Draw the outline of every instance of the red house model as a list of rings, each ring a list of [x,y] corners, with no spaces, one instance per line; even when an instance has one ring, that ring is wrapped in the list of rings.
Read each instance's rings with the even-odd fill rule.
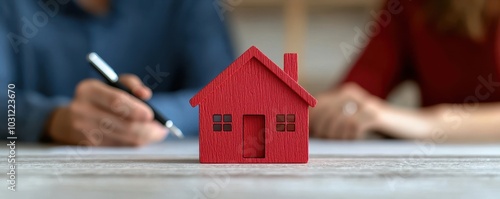
[[[251,47],[210,83],[190,100],[190,104],[194,107],[199,105],[199,117],[200,124],[199,141],[200,163],[306,163],[308,159],[308,146],[309,128],[308,107],[316,105],[316,99],[298,84],[297,54],[284,54],[284,70],[282,70],[259,50],[255,47]]]

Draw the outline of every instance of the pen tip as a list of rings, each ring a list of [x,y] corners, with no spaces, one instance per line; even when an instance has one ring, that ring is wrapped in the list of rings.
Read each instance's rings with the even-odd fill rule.
[[[174,125],[172,125],[169,129],[174,135],[180,139],[183,139],[184,137],[184,136],[181,130]]]

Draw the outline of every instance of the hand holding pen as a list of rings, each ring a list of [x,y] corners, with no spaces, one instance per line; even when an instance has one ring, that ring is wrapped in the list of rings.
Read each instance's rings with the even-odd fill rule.
[[[118,76],[112,68],[99,56],[94,52],[88,54],[87,59],[91,65],[93,67],[105,78],[109,85],[124,91],[134,96],[139,97],[131,90],[119,82]],[[173,121],[163,115],[153,108],[148,102],[143,100],[143,104],[144,103],[152,110],[154,115],[154,119],[161,124],[166,125],[164,126],[173,132],[177,137],[182,139],[184,137],[182,131],[174,125]]]
[[[153,110],[141,100],[146,100],[150,98],[152,94],[150,89],[143,85],[139,78],[134,75],[121,75],[119,79],[123,86],[129,89],[135,96],[131,95],[125,91],[116,88],[96,79],[89,79],[81,81],[76,87],[74,96],[69,103],[56,109],[51,115],[46,125],[45,136],[58,143],[77,145],[106,146],[141,146],[164,140],[168,132],[166,127],[155,120]]]

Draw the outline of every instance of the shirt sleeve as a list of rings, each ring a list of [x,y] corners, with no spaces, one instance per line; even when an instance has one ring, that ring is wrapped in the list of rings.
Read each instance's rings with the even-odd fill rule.
[[[183,21],[177,25],[177,43],[178,55],[182,68],[182,78],[175,77],[179,82],[181,89],[174,92],[155,92],[151,100],[151,104],[161,112],[170,117],[177,126],[188,136],[193,136],[198,134],[198,108],[194,108],[190,106],[189,101],[195,94],[230,64],[234,57],[229,37],[222,14],[216,4],[209,0],[187,0],[181,2],[178,19]]]
[[[358,29],[354,37],[355,42],[364,38],[370,38],[370,40],[352,67],[343,81],[343,83],[352,82],[356,83],[372,94],[385,99],[392,89],[402,81],[409,78],[410,61],[408,57],[410,48],[407,46],[408,42],[404,40],[408,35],[408,28],[404,26],[409,22],[406,18],[406,9],[390,9],[387,5],[390,1],[388,2],[379,13],[386,13],[380,15],[378,19],[370,22]],[[353,49],[363,48],[362,46],[351,45],[347,48]],[[371,27],[371,25],[377,24],[377,28]]]
[[[0,40],[0,128],[1,140],[10,137],[16,137],[20,141],[29,141],[34,142],[40,140],[45,125],[53,110],[58,106],[67,103],[69,99],[56,97],[52,98],[46,97],[36,92],[29,91],[22,89],[22,82],[18,81],[17,76],[23,74],[18,74],[16,70],[16,55],[22,51],[22,48],[17,53],[14,49],[11,42],[14,42],[12,34],[17,34],[9,28],[8,16],[2,16],[0,19],[0,35],[4,36]],[[9,129],[8,118],[14,118],[15,128],[12,132]],[[8,98],[8,85],[11,84],[11,89],[14,93],[14,98]],[[15,116],[8,117],[8,109],[14,110]],[[14,106],[8,107],[8,104]]]

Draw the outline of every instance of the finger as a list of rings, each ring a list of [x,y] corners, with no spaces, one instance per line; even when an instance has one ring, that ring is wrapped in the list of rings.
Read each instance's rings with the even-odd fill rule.
[[[329,105],[328,99],[324,97],[319,96],[318,98],[318,102],[316,106],[317,107],[312,108],[310,112],[310,118],[311,118],[315,119],[320,118],[321,113],[323,112],[325,108]],[[312,123],[314,123],[318,120],[313,120]]]
[[[93,145],[93,146],[97,146],[114,147],[119,147],[128,146],[128,145],[121,141],[117,139],[107,136],[105,137],[103,137],[102,141],[97,143],[97,145]]]
[[[358,126],[352,126],[352,132],[354,133],[350,134],[350,137],[349,138],[353,140],[357,140],[364,139],[366,132],[364,132],[364,130]]]
[[[317,123],[318,120],[317,119],[322,117],[326,109],[328,109],[335,104],[335,101],[332,99],[334,99],[331,93],[326,93],[317,97],[318,101],[317,106],[311,109],[310,117],[316,119],[311,122]]]
[[[80,145],[93,146],[124,146],[125,144],[118,139],[115,138],[111,136],[111,137],[107,134],[106,130],[101,128],[98,123],[99,122],[92,121],[92,125],[87,125],[91,127],[89,128],[82,129],[80,130],[80,134],[78,137],[82,138],[78,140],[78,144]]]
[[[310,109],[309,126],[310,124],[310,135],[314,137],[318,137],[319,132],[320,130],[317,125],[319,119],[316,113],[317,112],[320,110],[316,109]]]
[[[154,142],[163,140],[167,132],[165,128],[158,123],[154,121],[144,122],[131,122],[117,118],[117,117],[104,111],[94,110],[99,116],[94,118],[93,122],[98,128],[102,134],[104,142],[103,144],[106,145],[110,144],[116,146],[142,146]]]
[[[321,125],[320,123],[319,125],[321,129],[322,129],[320,137],[330,139],[332,139],[336,137],[338,132],[335,126],[337,126],[339,122],[343,119],[343,115],[335,108],[331,107],[328,107],[330,108],[324,111],[326,115],[322,117]]]
[[[366,90],[357,84],[352,82],[348,82],[350,83],[343,84],[341,89],[339,89],[339,92],[347,94],[352,97],[356,99],[361,99],[365,97],[365,96],[369,94]]]
[[[169,132],[169,130],[163,125],[157,122],[153,121],[151,125],[153,125],[152,129],[157,129],[154,131],[150,131],[152,132],[149,141],[150,143],[154,143],[163,141],[168,136]]]
[[[319,109],[320,112],[317,117],[315,122],[316,122],[315,126],[316,130],[316,135],[319,137],[326,137],[325,135],[330,133],[329,128],[328,128],[338,115],[337,111],[334,107],[330,106],[330,107]]]
[[[168,130],[157,122],[153,121],[149,122],[137,122],[133,123],[131,128],[130,131],[126,132],[127,136],[124,137],[124,140],[129,141],[127,142],[131,144],[131,146],[141,146],[152,143],[161,141],[165,138],[168,133]]]
[[[340,115],[330,122],[326,128],[327,130],[328,128],[327,134],[323,137],[330,139],[340,139],[342,134],[343,126],[345,119],[345,117]]]
[[[357,125],[353,126],[353,139],[359,140],[362,139],[366,139],[366,138],[368,131],[369,128],[367,127],[371,124],[369,124],[362,119],[363,115],[361,114],[357,114],[357,117],[353,118],[356,120]]]
[[[126,120],[119,119],[114,115],[102,110],[90,104],[85,103],[81,103],[77,105],[73,104],[69,107],[75,112],[72,114],[73,126],[75,130],[68,134],[68,137],[72,138],[74,144],[82,145],[87,146],[123,146],[128,145],[113,135],[111,132],[120,129],[126,129],[122,123]]]
[[[164,139],[167,134],[166,128],[155,121],[139,122],[130,122],[125,120],[121,120],[113,117],[112,115],[108,115],[108,118],[102,118],[100,121],[100,125],[106,135],[110,138],[122,143],[126,146],[142,146],[154,142],[160,141]]]
[[[77,100],[81,99],[85,101],[88,101],[93,104],[100,108],[116,115],[124,119],[142,121],[148,121],[153,119],[153,113],[150,107],[149,107],[142,101],[119,89],[114,88],[101,82],[97,80],[87,80],[83,83],[77,88]]]
[[[358,103],[358,109],[353,115],[349,117],[349,121],[351,125],[351,132],[349,136],[349,139],[363,139],[364,135],[366,131],[366,127],[371,125],[371,120],[369,115],[369,111],[366,110],[364,104],[360,103]]]
[[[321,137],[330,138],[336,137],[334,138],[340,139],[340,137],[337,137],[339,133],[343,133],[341,132],[332,132],[332,128],[337,128],[338,127],[333,127],[333,125],[340,125],[338,124],[340,123],[336,122],[340,118],[345,117],[343,113],[341,108],[338,103],[340,101],[346,101],[345,99],[349,97],[348,96],[341,94],[337,96],[337,100],[333,101],[332,99],[332,103],[328,104],[329,105],[321,108],[323,109],[318,109],[317,117],[316,121],[317,123],[315,126],[319,127],[321,130]]]
[[[339,139],[346,140],[350,140],[354,139],[355,135],[356,132],[353,131],[356,125],[352,118],[353,117],[347,117],[345,121],[343,127],[343,128],[341,131],[341,138]]]
[[[87,127],[81,131],[84,137],[94,146],[125,146],[129,144],[124,141],[121,135],[115,132],[120,132],[124,131],[129,128],[126,121],[117,117],[117,116],[113,114],[90,105],[85,107],[84,107],[86,112],[85,117],[78,119],[85,121]]]
[[[142,81],[135,75],[129,74],[123,74],[125,75],[120,75],[120,79],[119,77],[120,82],[130,89],[133,94],[138,97],[144,100],[148,100],[152,96],[152,92],[151,89],[144,85]]]

